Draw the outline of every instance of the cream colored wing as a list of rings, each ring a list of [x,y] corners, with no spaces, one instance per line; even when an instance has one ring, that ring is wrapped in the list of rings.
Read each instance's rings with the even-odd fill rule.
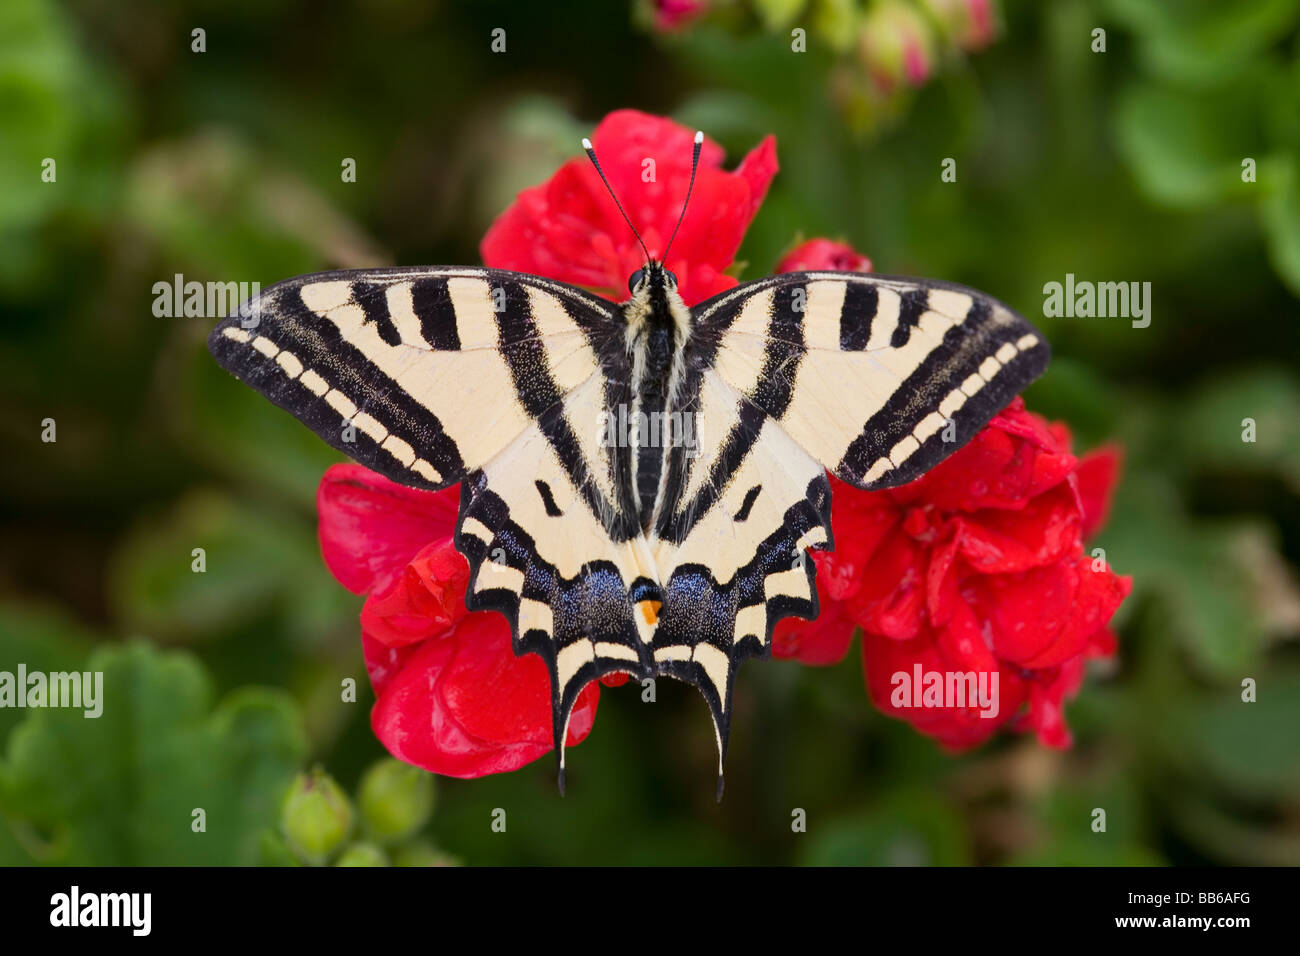
[[[989,419],[1044,370],[1051,354],[1045,338],[1018,314],[980,291],[948,283],[863,274],[829,272],[786,274],[739,286],[693,309],[693,336],[698,351],[709,354],[720,375],[818,461],[843,480],[862,488],[892,487],[916,478],[966,443]]]

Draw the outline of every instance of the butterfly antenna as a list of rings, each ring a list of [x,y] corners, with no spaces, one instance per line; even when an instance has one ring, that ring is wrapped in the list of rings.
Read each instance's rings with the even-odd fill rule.
[[[704,135],[702,131],[697,131],[694,140],[691,175],[686,196],[677,222],[663,255],[663,262],[667,261],[668,253],[683,220],[691,195],[701,153]]]
[[[582,138],[582,146],[606,187],[617,208],[634,235],[641,247],[647,261],[651,258],[641,237],[622,206],[607,179],[600,165],[590,139]]]

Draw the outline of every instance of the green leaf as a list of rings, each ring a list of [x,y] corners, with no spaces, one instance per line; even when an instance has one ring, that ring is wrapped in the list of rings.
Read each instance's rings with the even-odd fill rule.
[[[1261,207],[1261,220],[1269,240],[1269,255],[1273,266],[1293,293],[1300,298],[1300,159],[1293,157],[1289,163],[1276,167],[1276,186],[1263,197]]]
[[[1237,808],[1222,805],[1193,788],[1181,787],[1167,795],[1169,825],[1191,844],[1210,857],[1232,865],[1255,866],[1300,866],[1300,838],[1286,828],[1256,825]]]
[[[1287,369],[1263,366],[1221,377],[1200,387],[1186,402],[1178,419],[1177,434],[1182,453],[1192,464],[1225,472],[1270,472],[1280,474],[1294,490],[1300,493],[1300,379]],[[1253,422],[1253,441],[1245,441]]]
[[[1095,543],[1106,551],[1106,559],[1117,573],[1133,575],[1134,594],[1124,607],[1135,606],[1146,596],[1158,597],[1167,627],[1190,656],[1197,670],[1204,676],[1228,681],[1257,663],[1266,628],[1249,572],[1235,557],[1258,534],[1255,525],[1245,521],[1193,521],[1178,511],[1176,491],[1156,475],[1135,472],[1126,477],[1120,487],[1111,519]]]
[[[305,628],[320,628],[322,615],[337,620],[351,604],[345,591],[334,583],[323,566],[310,522],[280,516],[212,491],[192,491],[172,511],[141,523],[127,536],[113,560],[109,590],[119,613],[132,629],[177,641],[201,640],[228,633],[231,628],[261,615],[291,592]],[[195,549],[202,549],[203,571],[196,571]]]
[[[1250,156],[1259,157],[1267,147],[1259,139],[1253,107],[1259,100],[1255,86],[1247,79],[1228,90],[1187,92],[1148,83],[1136,83],[1121,94],[1117,105],[1116,132],[1119,149],[1131,166],[1142,191],[1154,201],[1177,207],[1195,207],[1234,195],[1253,198],[1258,186],[1241,182],[1242,158]]]
[[[59,212],[106,214],[110,208],[124,140],[129,129],[120,88],[113,78],[100,72],[97,59],[78,49],[74,32],[59,4],[48,0],[9,0],[0,7],[0,162],[0,289],[31,292],[58,275],[67,275],[68,262],[58,254],[64,250],[36,228]]]
[[[1145,64],[1156,74],[1182,83],[1204,85],[1213,84],[1255,61],[1286,36],[1300,15],[1300,3],[1295,0],[1235,0],[1229,4],[1202,0],[1110,0],[1108,6],[1113,14],[1138,35]]]
[[[277,167],[273,161],[233,134],[213,131],[178,142],[165,143],[139,155],[124,185],[124,215],[161,245],[167,259],[191,273],[188,279],[248,282],[267,282],[317,269],[328,263],[360,268],[385,264],[385,257],[363,233],[307,184]]]
[[[1184,774],[1210,790],[1258,800],[1290,801],[1300,790],[1300,700],[1300,673],[1261,668],[1241,671],[1237,680],[1215,695],[1179,696],[1159,727],[1165,758]],[[1243,702],[1240,680],[1249,677],[1256,680],[1256,701]]]
[[[84,666],[87,671],[103,673],[103,712],[98,719],[87,719],[79,709],[32,710],[11,736],[6,756],[0,764],[0,809],[9,819],[48,835],[40,861],[64,865],[251,865],[260,859],[261,833],[276,823],[283,794],[306,755],[306,739],[292,702],[282,692],[254,689],[237,690],[212,710],[210,681],[200,664],[188,654],[164,653],[140,643],[97,651]],[[199,809],[205,813],[205,832],[193,830]]]
[[[852,817],[826,823],[824,827],[810,822],[811,842],[800,856],[802,865],[821,866],[848,866],[881,865],[897,866],[964,865],[970,862],[969,842],[962,817],[954,808],[931,792],[907,790],[897,791],[878,807]]]
[[[1094,769],[1090,775],[1062,779],[1043,796],[1034,809],[1035,824],[1031,829],[1041,835],[1036,845],[1006,860],[1009,865],[1056,866],[1160,866],[1165,862],[1144,845],[1146,834],[1143,803],[1132,774],[1115,773],[1113,769],[1101,776]],[[1100,819],[1097,810],[1104,811],[1105,831],[1094,830]]]
[[[79,669],[93,638],[63,614],[50,609],[14,604],[0,605],[0,669],[11,671],[21,662],[29,672],[59,672]],[[0,746],[7,739],[11,729],[19,724],[29,711],[8,707],[0,709]]]

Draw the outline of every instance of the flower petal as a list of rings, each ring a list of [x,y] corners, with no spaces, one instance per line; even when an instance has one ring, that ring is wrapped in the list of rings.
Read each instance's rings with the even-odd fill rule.
[[[1118,445],[1108,445],[1082,456],[1075,472],[1083,513],[1082,535],[1086,539],[1100,529],[1108,518],[1114,490],[1118,482],[1118,477],[1122,464],[1122,451]]]
[[[1014,572],[1048,564],[1081,547],[1081,516],[1072,490],[1068,483],[1062,483],[1042,494],[1029,499],[1020,510],[984,509],[964,520],[961,547],[963,558],[974,569],[985,574]]]
[[[801,243],[784,256],[774,271],[778,273],[831,270],[837,271],[870,272],[873,267],[869,258],[860,254],[849,244],[824,238],[814,238]]]
[[[441,540],[427,546],[416,555],[388,591],[372,593],[363,607],[361,617],[363,631],[387,646],[398,646],[445,635],[468,613],[464,601],[469,575],[468,561],[454,548],[450,540]]]
[[[926,596],[925,577],[925,555],[923,549],[903,533],[894,533],[887,538],[873,556],[870,569],[857,592],[849,602],[850,612],[854,620],[869,632],[898,640],[914,638],[920,631]]]
[[[360,465],[342,464],[328,468],[317,491],[318,533],[324,560],[337,580],[354,593],[390,590],[412,558],[426,545],[437,540],[449,541],[454,531],[459,505],[459,490],[455,487],[436,492],[413,489],[396,483]]]
[[[643,264],[643,253],[593,166],[583,157],[566,161],[549,181],[524,190],[490,227],[479,248],[485,265],[540,275],[589,288],[618,302],[627,297],[627,277]],[[722,171],[723,149],[706,137],[692,199],[666,264],[678,277],[678,290],[690,305],[735,286],[736,280],[725,273],[777,170],[774,138],[768,137],[747,156],[735,172]],[[653,257],[660,257],[676,226],[690,181],[694,131],[667,119],[628,109],[606,115],[591,137],[608,180]]]
[[[394,757],[437,773],[460,777],[474,777],[517,769],[551,751],[551,706],[545,665],[533,655],[514,657],[507,623],[496,613],[478,613],[467,616],[450,636],[421,642],[404,655],[400,651],[376,686],[378,699],[372,712],[372,728]],[[570,746],[582,741],[592,728],[599,690],[593,683],[580,694],[565,738]]]
[[[773,656],[783,659],[794,659],[809,666],[823,666],[838,663],[847,653],[856,631],[856,624],[849,618],[842,603],[829,599],[820,583],[821,574],[819,569],[819,593],[820,613],[813,621],[792,617],[779,621],[773,630],[771,641]]]
[[[772,135],[768,135],[744,157],[734,173],[749,185],[750,201],[748,220],[753,220],[765,198],[769,187],[779,169],[776,152],[776,138]]]

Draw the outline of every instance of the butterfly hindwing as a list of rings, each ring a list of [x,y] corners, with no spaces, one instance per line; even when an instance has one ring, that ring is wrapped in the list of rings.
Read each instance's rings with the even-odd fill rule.
[[[1046,367],[1050,352],[1045,338],[1016,312],[981,292],[949,283],[853,273],[787,273],[739,286],[696,307],[692,315],[703,344],[715,352],[718,372],[837,477],[860,488],[875,489],[901,485],[919,476],[964,444]]]
[[[720,762],[725,755],[731,714],[731,692],[737,667],[743,658],[769,656],[772,629],[785,616],[815,617],[818,609],[813,566],[806,550],[830,547],[830,488],[823,468],[710,367],[696,368],[686,389],[685,410],[692,414],[698,443],[693,455],[678,447],[669,451],[667,486],[650,536],[651,552],[665,584],[664,602],[653,643],[657,669],[697,685],[711,709],[718,738]]]
[[[657,599],[658,589],[638,523],[619,519],[630,510],[603,515],[589,503],[605,494],[594,477],[575,472],[565,451],[568,441],[555,441],[556,420],[598,422],[602,408],[592,384],[581,387],[462,484],[460,529],[455,544],[471,563],[471,582],[465,598],[470,609],[497,609],[511,621],[516,653],[536,652],[547,663],[552,682],[553,725],[561,772],[564,766],[564,739],[571,710],[586,683],[613,671],[628,671],[643,677],[653,673],[653,660],[638,623],[639,601]]]

